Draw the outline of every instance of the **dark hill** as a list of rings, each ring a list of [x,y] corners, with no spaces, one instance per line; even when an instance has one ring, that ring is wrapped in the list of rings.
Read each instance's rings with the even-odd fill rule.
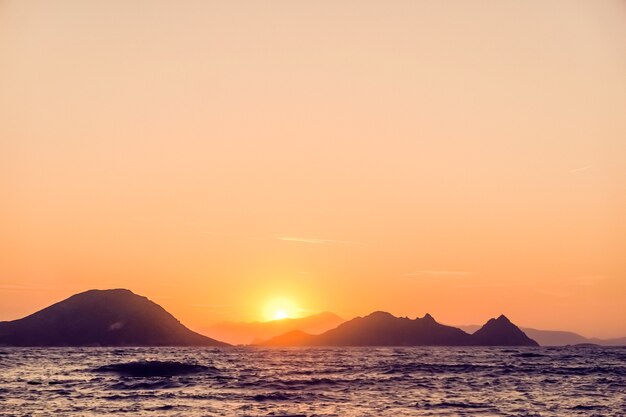
[[[126,289],[114,289],[112,290],[90,290],[73,296],[24,318],[8,322],[0,322],[0,345],[9,346],[226,346],[226,344],[191,331],[160,306],[145,297],[137,295]]]
[[[387,346],[449,345],[453,346],[469,344],[470,336],[461,330],[456,328],[439,324],[428,314],[423,317],[412,320],[407,318],[398,318],[386,312],[375,312],[363,318],[356,318],[322,334],[316,339],[320,344],[342,346],[368,346],[372,345]]]
[[[560,346],[577,345],[589,343],[605,346],[626,346],[626,338],[605,339],[593,338],[588,338],[576,333],[570,331],[550,330],[542,330],[525,327],[519,328],[529,337],[537,342],[542,346]],[[469,333],[473,333],[478,330],[481,326],[477,325],[463,325],[458,327]]]
[[[482,346],[538,346],[538,343],[531,339],[521,330],[516,326],[505,316],[501,315],[496,319],[491,319],[481,328],[471,335],[475,344]]]
[[[437,323],[433,317],[427,314],[422,318],[413,319],[396,317],[386,312],[375,312],[365,317],[358,317],[320,335],[312,335],[301,332],[291,332],[271,339],[261,344],[267,346],[501,346],[537,346],[536,342],[528,338],[514,325],[503,316],[496,320],[492,319],[478,332],[479,336],[471,335],[457,328]]]

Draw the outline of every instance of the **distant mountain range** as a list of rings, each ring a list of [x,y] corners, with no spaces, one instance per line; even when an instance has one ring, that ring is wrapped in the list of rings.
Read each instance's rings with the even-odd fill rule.
[[[595,344],[605,346],[626,346],[626,337],[620,338],[605,339],[595,338],[588,338],[576,333],[567,331],[545,330],[541,330],[532,328],[522,327],[521,330],[530,337],[536,341],[542,346],[562,346],[582,344]],[[457,326],[468,333],[473,333],[479,329],[480,325],[463,325],[465,326]]]
[[[453,327],[441,324],[428,314],[421,318],[412,319],[399,317],[380,311],[344,322],[339,316],[327,312],[303,318],[250,323],[220,323],[208,329],[211,334],[235,344],[254,344],[264,346],[517,346],[594,344],[626,346],[626,338],[610,339],[591,339],[571,332],[549,331],[517,327],[504,316],[489,320],[485,325]],[[0,322],[0,346],[228,346],[228,344],[190,330],[159,305],[126,289],[92,290],[75,295],[19,320]]]
[[[206,333],[226,342],[233,344],[254,344],[292,331],[299,330],[311,334],[319,334],[336,327],[345,321],[336,314],[328,312],[324,312],[302,318],[286,319],[263,322],[240,323],[228,322],[219,323],[206,329]]]
[[[502,315],[496,319],[492,319],[473,334],[469,334],[458,328],[437,323],[433,317],[427,314],[422,318],[413,319],[396,317],[386,312],[379,311],[364,317],[357,317],[319,335],[313,335],[297,330],[273,338],[260,344],[264,346],[539,346],[536,342],[525,335],[521,330]]]
[[[22,319],[6,322],[0,322],[0,346],[227,346],[227,344],[191,331],[160,306],[145,297],[137,295],[126,289],[114,289],[110,290],[90,290],[73,296]]]

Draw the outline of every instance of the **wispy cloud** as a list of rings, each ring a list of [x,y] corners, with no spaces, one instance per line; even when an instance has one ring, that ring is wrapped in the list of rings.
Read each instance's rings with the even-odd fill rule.
[[[454,288],[472,289],[479,288],[521,288],[526,286],[525,284],[515,283],[462,283],[464,284],[455,285]]]
[[[471,276],[476,274],[476,272],[470,271],[464,271],[442,270],[422,270],[419,271],[401,274],[401,276],[408,277],[431,276],[445,276],[458,277]]]
[[[231,308],[232,306],[233,305],[225,304],[221,304],[201,303],[191,303],[193,304],[188,304],[188,306],[196,308],[215,309],[220,309]]]
[[[589,165],[581,167],[580,167],[569,170],[569,173],[575,173],[587,170],[593,167],[593,165]]]
[[[34,285],[7,284],[0,284],[0,290],[4,290],[25,291],[50,291],[59,290],[59,288],[55,288],[46,286]]]
[[[536,292],[542,294],[558,298],[566,298],[571,296],[571,294],[563,292],[543,289],[535,289]]]
[[[590,286],[595,285],[600,282],[609,278],[605,275],[584,275],[586,276],[582,276],[578,277],[578,285],[583,286]]]
[[[360,242],[341,240],[323,239],[318,238],[302,237],[282,235],[275,235],[274,238],[278,240],[303,243],[310,244],[344,244],[361,245],[365,245]]]

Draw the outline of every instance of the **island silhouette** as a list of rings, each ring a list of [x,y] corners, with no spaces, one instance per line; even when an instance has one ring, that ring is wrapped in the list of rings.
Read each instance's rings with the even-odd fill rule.
[[[610,338],[589,338],[570,331],[554,330],[545,330],[526,327],[519,327],[523,332],[542,346],[553,346],[584,345],[588,344],[604,346],[626,346],[626,337]],[[483,326],[477,325],[462,325],[456,326],[469,333],[474,333]]]
[[[0,323],[0,345],[11,346],[229,346],[227,344],[192,331],[183,325],[172,315],[160,306],[147,298],[136,294],[126,289],[110,289],[108,290],[91,290],[77,294],[26,317],[18,320]]]
[[[261,343],[262,346],[539,346],[537,342],[527,336],[503,314],[496,319],[491,319],[480,329],[473,334],[469,334],[458,328],[438,323],[429,313],[422,318],[411,319],[404,317],[396,317],[387,312],[377,311],[367,316],[355,318],[340,325],[336,328],[318,335],[311,335],[301,331],[293,331]]]
[[[231,345],[190,330],[159,305],[126,289],[90,290],[70,297],[24,318],[7,322],[0,322],[0,346],[212,346],[223,347]],[[428,313],[422,318],[396,317],[387,312],[377,311],[367,316],[354,318],[318,335],[309,334],[299,330],[291,331],[256,344],[262,346],[476,346],[538,346],[537,342],[530,338],[503,315],[489,321],[472,335],[456,327],[440,324]]]

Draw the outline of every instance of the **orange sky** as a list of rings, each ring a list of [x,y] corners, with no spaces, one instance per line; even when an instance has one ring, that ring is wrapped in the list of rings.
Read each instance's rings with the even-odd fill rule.
[[[152,298],[193,328],[224,320],[259,320],[267,316],[267,303],[281,296],[297,306],[299,314],[329,310],[348,318],[380,309],[411,317],[429,312],[443,323],[476,324],[503,313],[524,326],[571,330],[590,336],[626,336],[626,21],[624,1],[549,0],[525,1],[199,1],[1,0],[0,11],[0,320],[15,319],[85,289],[123,287]]]

